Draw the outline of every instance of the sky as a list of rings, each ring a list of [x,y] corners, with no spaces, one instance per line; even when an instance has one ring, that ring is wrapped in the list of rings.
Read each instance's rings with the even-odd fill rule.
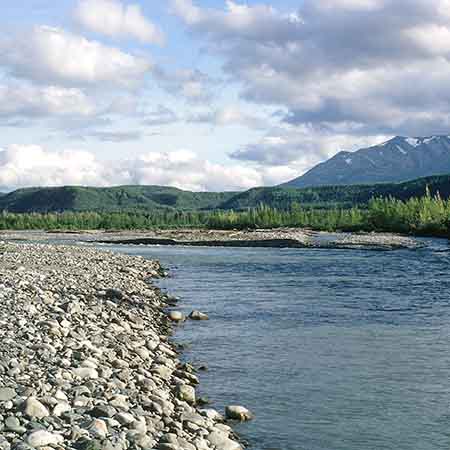
[[[241,190],[263,185],[276,185],[296,177],[342,150],[351,151],[387,140],[394,135],[421,136],[450,133],[450,0],[139,0],[4,0],[1,5],[0,75],[0,191],[31,186],[83,185],[102,186],[131,184],[168,185],[195,191]]]

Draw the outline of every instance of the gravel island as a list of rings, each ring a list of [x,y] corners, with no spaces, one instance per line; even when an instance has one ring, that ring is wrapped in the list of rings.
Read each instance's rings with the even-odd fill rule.
[[[242,446],[217,410],[198,407],[195,388],[199,381],[192,366],[181,362],[176,348],[168,338],[173,326],[166,309],[173,300],[162,294],[152,281],[163,274],[159,263],[141,258],[116,254],[87,247],[0,243],[0,450],[52,449],[111,450],[142,449],[178,450],[240,450]]]
[[[25,231],[0,231],[0,239],[9,241],[66,242],[78,242],[135,245],[148,245],[224,247],[299,248],[330,249],[396,250],[401,249],[417,249],[425,246],[424,242],[417,238],[389,233],[362,233],[322,232],[298,228],[280,228],[278,229],[231,230],[182,229],[142,231],[137,230],[133,231],[48,231],[31,230]]]

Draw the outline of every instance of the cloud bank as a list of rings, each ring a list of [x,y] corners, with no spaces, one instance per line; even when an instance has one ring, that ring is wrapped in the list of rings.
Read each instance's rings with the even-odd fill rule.
[[[328,150],[319,144],[335,130],[336,152],[344,134],[355,143],[363,136],[367,138],[398,134],[411,135],[448,134],[450,127],[450,2],[444,0],[304,0],[297,11],[285,13],[273,6],[260,4],[248,5],[229,0],[225,2],[225,8],[203,8],[191,0],[172,0],[172,10],[193,34],[203,41],[210,52],[220,55],[224,62],[224,70],[242,86],[241,98],[257,104],[278,106],[286,111],[281,120],[292,128],[300,127],[299,137],[304,137],[301,127],[309,126],[312,137],[317,137],[314,153],[318,156]],[[242,160],[247,156],[250,161],[255,160],[255,153],[268,154],[258,159],[269,164],[291,160],[293,156],[285,156],[296,149],[284,147],[283,155],[277,156],[267,138],[243,151],[233,152],[234,156]],[[310,141],[298,142],[297,151],[309,153]],[[285,141],[292,141],[290,130]]]
[[[100,161],[92,152],[73,149],[50,151],[40,146],[32,145],[14,145],[0,149],[0,188],[7,189],[36,186],[85,185],[92,186],[106,186],[135,184],[140,185],[157,185],[172,186],[187,190],[202,191],[240,190],[268,183],[272,183],[280,177],[279,171],[268,170],[263,172],[239,165],[227,166],[199,158],[196,154],[188,150],[180,150],[172,152],[148,152],[135,158],[110,161]]]

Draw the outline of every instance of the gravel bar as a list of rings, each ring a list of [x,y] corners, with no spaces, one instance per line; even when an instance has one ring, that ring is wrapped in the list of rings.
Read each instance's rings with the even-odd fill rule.
[[[179,360],[177,349],[168,339],[174,327],[166,308],[175,302],[151,283],[163,274],[160,265],[155,261],[83,247],[28,244],[0,243],[0,450],[61,449],[100,450],[151,449],[170,450],[238,450],[243,447],[221,414],[217,410],[199,407],[195,389],[199,381],[192,366]]]

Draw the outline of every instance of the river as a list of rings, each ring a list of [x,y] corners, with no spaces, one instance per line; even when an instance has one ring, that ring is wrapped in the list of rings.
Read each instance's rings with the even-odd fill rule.
[[[255,413],[255,421],[236,426],[237,432],[256,450],[432,450],[450,448],[450,253],[441,252],[447,245],[446,241],[428,240],[429,248],[388,252],[353,250],[189,248],[180,247],[108,246],[108,248],[159,260],[170,270],[170,277],[160,283],[162,288],[181,297],[180,307],[186,314],[196,308],[210,315],[208,322],[186,322],[177,331],[175,340],[189,345],[184,358],[199,364],[206,364],[210,370],[201,374],[200,394],[209,397],[214,408],[221,410],[228,404],[243,404]]]

